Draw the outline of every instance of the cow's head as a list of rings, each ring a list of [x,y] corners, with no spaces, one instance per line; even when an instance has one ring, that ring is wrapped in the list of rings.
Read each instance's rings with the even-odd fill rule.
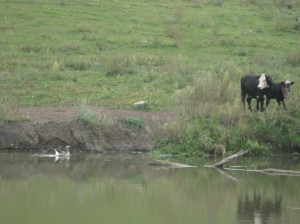
[[[291,86],[295,83],[293,82],[292,82],[288,80],[284,82],[281,82],[282,90],[285,97],[286,97],[289,92],[291,91]]]
[[[270,77],[269,77],[264,74],[262,74],[259,78],[259,83],[257,87],[258,89],[262,90],[270,87],[271,83],[272,82]]]

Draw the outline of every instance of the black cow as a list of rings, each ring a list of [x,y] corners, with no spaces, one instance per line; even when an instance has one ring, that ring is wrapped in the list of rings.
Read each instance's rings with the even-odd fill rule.
[[[266,96],[268,100],[269,99],[271,98],[272,94],[273,83],[272,78],[264,74],[260,75],[247,75],[241,78],[241,95],[244,109],[245,111],[245,99],[247,95],[247,99],[248,107],[252,112],[251,103],[252,98],[256,98],[258,100],[257,103],[256,109],[259,110],[259,101],[261,106],[260,110],[263,111],[264,109],[264,96]]]
[[[276,100],[278,104],[278,110],[280,106],[280,102],[282,102],[284,108],[286,111],[286,107],[284,101],[284,100],[287,96],[290,91],[291,91],[291,86],[295,83],[290,81],[286,80],[288,81],[277,83],[273,83],[272,94],[270,98],[267,98],[266,106],[268,107],[268,105],[271,99],[276,99]]]

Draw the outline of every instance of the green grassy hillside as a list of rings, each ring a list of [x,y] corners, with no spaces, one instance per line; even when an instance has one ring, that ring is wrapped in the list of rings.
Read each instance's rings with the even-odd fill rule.
[[[1,100],[12,100],[21,106],[72,104],[85,97],[95,104],[113,107],[126,107],[137,100],[147,100],[153,109],[166,108],[174,104],[173,92],[193,84],[195,80],[213,70],[228,72],[239,82],[240,76],[247,72],[268,73],[278,79],[298,79],[300,58],[299,53],[295,51],[299,45],[300,20],[299,5],[293,1],[266,1],[250,1],[194,0],[170,1],[160,0],[152,1],[140,0],[118,1],[91,0],[87,1],[71,0],[34,0],[8,1],[2,0],[0,4],[0,43],[1,49],[0,56]],[[291,59],[293,54],[298,54],[295,59]]]
[[[225,125],[220,127],[228,129],[227,123],[236,124],[240,121],[241,110],[239,82],[241,76],[247,73],[266,73],[271,75],[276,82],[288,79],[296,82],[294,90],[287,103],[291,111],[286,115],[297,121],[299,117],[299,92],[297,86],[300,82],[300,1],[296,0],[156,0],[111,0],[90,0],[86,1],[74,0],[0,0],[0,100],[2,108],[9,107],[13,108],[27,106],[54,105],[75,105],[83,99],[94,105],[121,108],[130,108],[135,101],[147,100],[150,110],[169,110],[178,104],[183,105],[186,117],[204,116],[213,114],[223,118]],[[272,101],[270,111],[276,112],[276,102]],[[228,145],[229,139],[219,142]]]

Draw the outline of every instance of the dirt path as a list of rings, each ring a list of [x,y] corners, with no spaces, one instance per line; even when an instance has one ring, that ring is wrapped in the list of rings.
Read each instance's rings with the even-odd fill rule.
[[[127,118],[141,118],[147,121],[160,122],[164,122],[170,120],[174,120],[178,119],[178,113],[174,112],[146,112],[134,110],[114,109],[110,109],[102,107],[91,107],[92,111],[97,115],[105,118],[109,120],[117,120]],[[65,121],[69,121],[73,120],[77,118],[79,114],[78,108],[74,107],[63,107],[36,107],[24,108],[20,110],[21,114],[25,114],[29,119],[30,121],[43,123],[51,121],[57,121],[55,122]]]

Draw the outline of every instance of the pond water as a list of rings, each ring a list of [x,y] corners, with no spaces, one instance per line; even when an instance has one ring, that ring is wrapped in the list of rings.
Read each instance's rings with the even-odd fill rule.
[[[75,224],[92,223],[121,224],[181,224],[185,223],[220,224],[246,224],[250,223],[257,224],[269,223],[274,224],[280,223],[291,224],[299,223],[300,217],[300,177],[288,176],[274,176],[252,172],[238,171],[227,171],[223,173],[211,168],[204,168],[204,164],[210,164],[214,162],[206,159],[190,162],[199,167],[193,168],[171,168],[153,165],[148,155],[144,154],[73,154],[69,160],[56,160],[52,158],[38,158],[29,153],[0,152],[0,219],[3,224],[42,224],[64,223]],[[230,165],[243,165],[252,169],[269,167],[276,168],[300,170],[300,161],[289,158],[275,157],[271,158],[241,158]]]

